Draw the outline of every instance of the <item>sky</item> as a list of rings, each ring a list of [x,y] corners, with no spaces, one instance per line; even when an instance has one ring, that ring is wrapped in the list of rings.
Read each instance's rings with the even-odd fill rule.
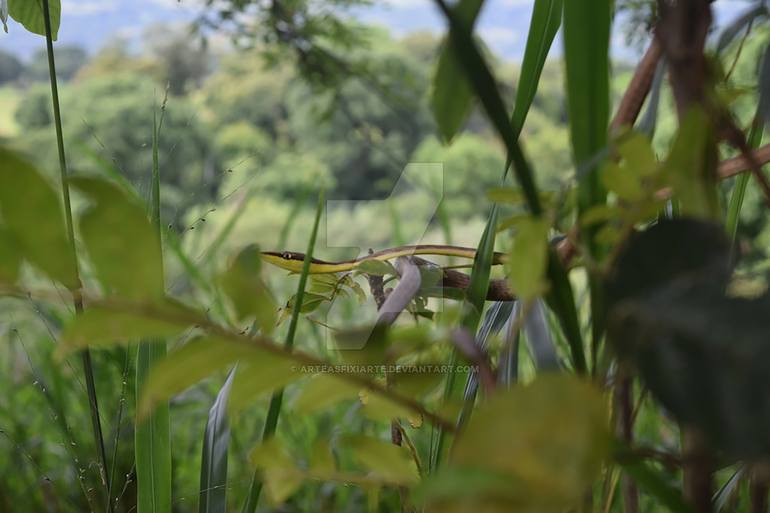
[[[201,0],[63,0],[63,15],[58,44],[74,44],[82,46],[92,53],[116,36],[137,41],[146,27],[159,23],[182,23],[193,20],[201,8]],[[508,60],[519,61],[524,50],[533,0],[487,0],[476,29],[486,43],[499,55]],[[432,0],[375,0],[373,6],[357,10],[354,15],[362,21],[385,26],[395,35],[401,35],[414,31],[429,31],[438,34],[443,30],[443,21]],[[9,34],[0,33],[0,49],[11,52],[25,59],[44,44],[43,38],[26,33],[19,25],[9,23]],[[717,23],[723,24],[748,6],[748,2],[741,0],[719,0],[714,4]],[[636,53],[626,46],[620,33],[613,35],[612,48],[614,56],[632,60]],[[560,52],[560,43],[554,44],[554,52]]]

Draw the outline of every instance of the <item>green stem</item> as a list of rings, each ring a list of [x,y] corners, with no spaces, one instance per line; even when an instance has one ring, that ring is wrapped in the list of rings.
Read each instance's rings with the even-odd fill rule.
[[[43,14],[46,37],[46,44],[56,137],[60,172],[60,177],[65,213],[66,228],[75,267],[76,283],[80,283],[79,271],[77,265],[77,260],[69,186],[60,107],[50,16],[49,0],[42,0]],[[94,439],[100,461],[100,477],[106,493],[106,511],[111,512],[112,508],[109,479],[107,475],[107,460],[96,391],[93,368],[89,349],[84,349],[81,353],[83,367],[85,378]],[[74,306],[77,314],[81,314],[83,310],[83,305],[79,290],[72,290]]]
[[[293,310],[284,345],[286,350],[292,350],[304,294],[316,239],[324,200],[324,194],[322,190],[319,195],[316,216],[304,260],[297,291],[295,296]],[[263,442],[272,437],[275,433],[282,406],[283,388],[272,394],[270,401],[262,435]],[[255,513],[258,504],[262,486],[259,474],[255,470],[248,492],[246,501],[242,509],[242,513]]]

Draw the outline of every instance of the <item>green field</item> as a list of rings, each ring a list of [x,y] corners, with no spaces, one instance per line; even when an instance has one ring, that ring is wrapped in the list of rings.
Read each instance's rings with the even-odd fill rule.
[[[17,134],[18,130],[18,126],[15,121],[14,114],[21,97],[21,92],[16,88],[4,86],[0,88],[0,136],[13,136]]]

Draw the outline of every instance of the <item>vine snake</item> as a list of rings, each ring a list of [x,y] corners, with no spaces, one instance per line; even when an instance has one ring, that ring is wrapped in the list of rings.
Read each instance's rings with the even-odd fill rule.
[[[430,255],[447,256],[474,259],[477,251],[473,248],[448,245],[407,245],[382,250],[354,259],[335,261],[325,261],[314,258],[311,259],[309,274],[316,274],[332,273],[353,271],[363,262],[372,260],[387,261],[401,256]],[[301,273],[305,257],[303,253],[285,251],[279,252],[268,251],[261,253],[262,260],[278,267],[297,273]],[[492,265],[498,265],[505,262],[506,254],[495,252],[493,256]]]

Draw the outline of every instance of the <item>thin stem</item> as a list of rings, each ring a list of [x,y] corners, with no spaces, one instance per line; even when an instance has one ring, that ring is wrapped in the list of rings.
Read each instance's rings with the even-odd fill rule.
[[[43,14],[46,36],[46,43],[50,82],[60,170],[60,178],[65,211],[66,228],[75,267],[75,273],[76,283],[81,284],[78,269],[68,177],[66,158],[64,145],[61,115],[51,26],[49,0],[42,0]],[[106,509],[108,513],[112,511],[109,480],[106,472],[107,466],[107,458],[102,430],[90,351],[87,348],[81,351],[81,355],[85,377],[94,438],[100,461],[100,476],[107,495],[106,502]],[[79,290],[72,290],[76,315],[83,312],[83,303]]]

